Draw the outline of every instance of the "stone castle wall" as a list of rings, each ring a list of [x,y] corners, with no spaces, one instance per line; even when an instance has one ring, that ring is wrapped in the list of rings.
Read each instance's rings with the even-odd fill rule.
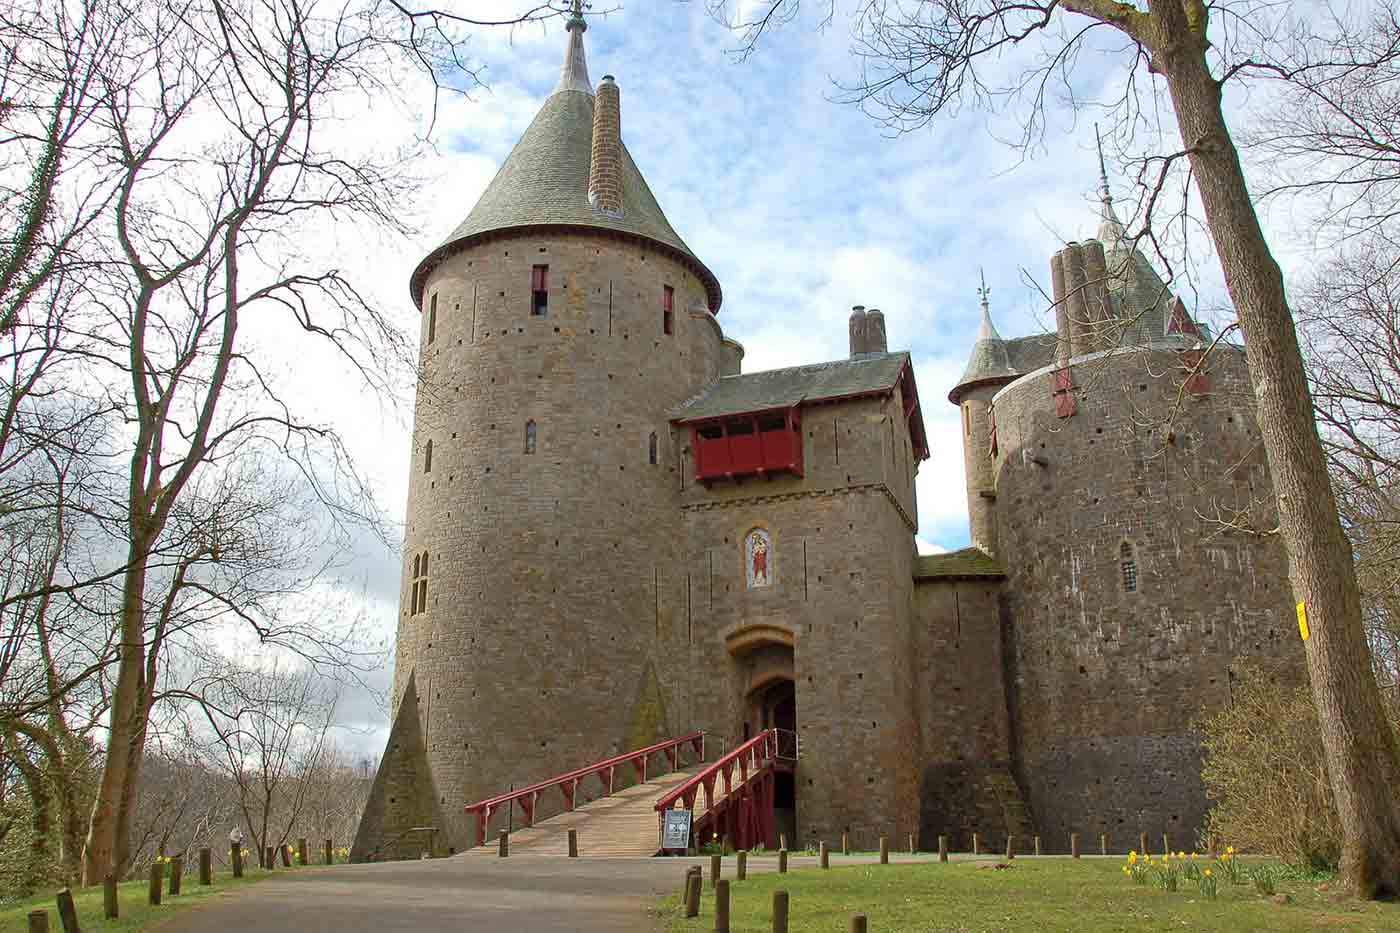
[[[1077,413],[1057,418],[1052,374],[1031,373],[1002,390],[994,402],[998,439],[996,509],[1010,625],[1009,686],[1013,749],[1035,821],[1052,850],[1065,848],[1070,831],[1121,838],[1166,831],[1188,849],[1207,810],[1192,719],[1228,704],[1237,665],[1250,661],[1282,664],[1300,676],[1302,655],[1293,618],[1286,555],[1278,539],[1228,531],[1211,519],[1242,514],[1259,529],[1273,527],[1273,493],[1253,413],[1253,395],[1241,351],[1222,346],[1210,358],[1208,392],[1197,395],[1183,389],[1181,359],[1172,351],[1122,351],[1073,360]],[[1136,591],[1125,586],[1122,548],[1127,543],[1136,566]]]
[[[881,832],[896,840],[917,829],[919,753],[912,626],[913,456],[897,399],[866,399],[806,409],[803,414],[804,476],[715,484],[708,490],[686,477],[683,498],[689,591],[683,636],[688,651],[672,656],[673,704],[697,727],[709,729],[732,743],[741,736],[746,713],[745,695],[775,674],[790,672],[795,686],[797,724],[802,744],[796,791],[797,822],[801,841],[831,840],[848,831],[855,846],[874,847]],[[766,528],[773,540],[771,587],[748,589],[742,542],[754,527]],[[754,626],[771,626],[791,636],[790,662],[774,647],[730,656],[727,640]]]
[[[967,390],[960,399],[966,489],[971,543],[990,554],[998,553],[995,503],[990,496],[994,491],[995,483],[994,458],[990,455],[991,422],[990,411],[992,398],[1000,386],[984,385]]]
[[[476,245],[443,260],[424,289],[423,368],[416,409],[395,682],[397,700],[410,673],[416,677],[423,739],[446,823],[440,845],[460,849],[469,843],[462,804],[622,751],[687,726],[658,705],[653,653],[679,602],[675,497],[679,472],[666,412],[718,376],[720,332],[708,312],[684,313],[706,297],[702,284],[681,264],[631,241],[603,236],[520,233]],[[531,266],[549,265],[548,315],[531,315]],[[428,554],[428,595],[424,611],[411,615],[413,559]],[[663,334],[662,295],[665,284],[675,289],[674,335]],[[534,452],[527,452],[526,424],[534,421]],[[656,433],[658,462],[650,463],[649,437]]]

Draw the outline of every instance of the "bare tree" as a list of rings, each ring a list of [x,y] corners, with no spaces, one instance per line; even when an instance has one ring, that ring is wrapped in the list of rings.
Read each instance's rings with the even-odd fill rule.
[[[1330,778],[1343,833],[1342,870],[1344,881],[1361,897],[1400,895],[1400,805],[1392,791],[1400,782],[1400,750],[1388,725],[1370,665],[1351,548],[1339,519],[1281,270],[1262,231],[1222,102],[1223,89],[1233,80],[1256,76],[1286,79],[1292,70],[1276,58],[1270,23],[1277,18],[1266,3],[1153,0],[1145,8],[1115,0],[1049,0],[1029,3],[1000,0],[914,0],[857,3],[857,48],[863,75],[850,96],[898,127],[918,126],[961,104],[1016,99],[1031,104],[1027,139],[1033,138],[1047,93],[1074,72],[1089,35],[1111,34],[1129,85],[1120,103],[1132,107],[1141,82],[1151,81],[1171,103],[1181,148],[1154,159],[1160,174],[1186,163],[1242,330],[1255,386],[1258,420],[1277,495],[1280,533],[1290,555],[1295,596],[1308,607],[1312,633],[1305,650]],[[1008,87],[992,86],[997,60],[1019,47],[1039,50],[1042,60]],[[781,10],[793,10],[800,0],[768,0],[753,18],[747,39],[752,44]],[[1156,198],[1150,195],[1140,222],[1150,231]]]

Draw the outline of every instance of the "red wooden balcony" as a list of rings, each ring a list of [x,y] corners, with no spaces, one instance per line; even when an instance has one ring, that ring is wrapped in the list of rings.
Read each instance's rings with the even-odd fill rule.
[[[696,480],[705,484],[718,479],[735,480],[751,476],[766,476],[778,473],[802,474],[802,437],[797,408],[783,411],[737,415],[692,424],[692,446],[695,460]]]

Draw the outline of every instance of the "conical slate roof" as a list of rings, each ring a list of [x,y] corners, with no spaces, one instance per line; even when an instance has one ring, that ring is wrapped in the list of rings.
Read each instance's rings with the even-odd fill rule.
[[[583,54],[581,20],[570,23],[570,41],[560,82],[463,222],[415,268],[409,284],[414,303],[420,305],[424,281],[432,269],[447,255],[492,234],[525,228],[589,228],[645,239],[690,267],[705,285],[710,310],[718,312],[722,299],[721,287],[712,272],[695,256],[669,223],[624,144],[621,165],[623,206],[620,218],[609,216],[591,206],[588,195],[594,103]]]

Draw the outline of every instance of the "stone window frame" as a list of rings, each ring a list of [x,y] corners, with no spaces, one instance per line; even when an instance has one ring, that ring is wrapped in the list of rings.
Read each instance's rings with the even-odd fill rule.
[[[538,432],[537,422],[533,419],[528,419],[525,425],[524,432],[524,446],[523,451],[525,455],[533,455],[537,452]]]
[[[1117,557],[1117,568],[1120,590],[1126,594],[1136,594],[1141,592],[1141,566],[1138,557],[1138,548],[1130,541],[1125,539],[1120,541]]]
[[[663,284],[663,290],[662,315],[663,335],[674,336],[674,288],[668,284]]]
[[[428,581],[428,550],[413,554],[413,559],[410,586],[410,616],[416,616],[426,611],[426,601]]]

